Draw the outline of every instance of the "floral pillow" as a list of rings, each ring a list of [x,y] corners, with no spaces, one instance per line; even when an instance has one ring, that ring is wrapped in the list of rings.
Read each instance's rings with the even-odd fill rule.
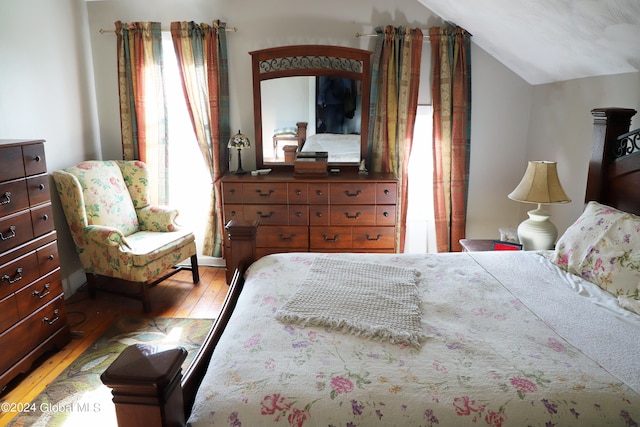
[[[588,204],[583,213],[574,224],[569,227],[557,243],[555,251],[551,258],[556,265],[593,283],[614,295],[620,297],[639,299],[640,275],[640,217],[592,201]]]

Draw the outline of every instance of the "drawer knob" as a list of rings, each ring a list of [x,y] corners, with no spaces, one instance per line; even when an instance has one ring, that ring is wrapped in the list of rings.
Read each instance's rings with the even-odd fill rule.
[[[4,241],[15,237],[16,236],[15,229],[16,231],[16,226],[10,226],[9,230],[10,234],[6,236],[2,233],[0,231],[0,239]]]
[[[260,189],[256,189],[255,192],[259,194],[260,197],[270,197],[270,195],[275,191],[272,189],[268,190],[268,192],[262,192],[262,190]]]
[[[50,294],[50,285],[48,282],[46,285],[45,283],[43,290],[41,291],[34,291],[32,294],[32,296],[37,297],[40,299],[44,298],[45,297]]]
[[[358,190],[354,193],[349,192],[349,190],[345,190],[344,193],[349,197],[357,197],[363,192],[360,190]]]
[[[45,185],[42,183],[41,182],[38,186],[38,187],[40,190],[44,190],[45,189]]]
[[[58,319],[59,321],[59,309],[55,309],[54,312],[54,318],[52,319],[47,318],[49,317],[45,317],[42,319],[42,323],[48,323],[49,325],[53,325]]]
[[[257,213],[260,218],[267,219],[272,217],[274,213],[273,211],[270,212],[266,214],[261,211],[257,211]]]
[[[326,233],[322,235],[325,241],[329,241],[333,242],[337,241],[340,236],[339,234],[335,234],[333,237],[329,237]]]
[[[23,278],[22,273],[23,269],[19,267],[16,271],[16,274],[12,277],[8,275],[5,275],[0,278],[2,281],[6,281],[10,284],[12,284],[22,279]]]
[[[391,192],[387,189],[385,189],[384,192],[385,195],[389,195],[390,193]]]
[[[41,160],[41,156],[37,155],[36,155],[34,159],[36,162],[40,162]]]
[[[377,236],[376,237],[372,237],[368,234],[366,234],[366,239],[370,241],[378,241],[382,236],[381,234],[377,234]]]
[[[48,215],[46,214],[45,213],[42,217],[43,220],[45,221],[49,219]]]
[[[298,189],[298,190],[295,191],[295,194],[299,196],[300,195],[302,194],[302,191]]]
[[[285,234],[279,234],[279,236],[280,240],[285,241],[292,241],[296,236],[296,234],[294,233],[288,236],[283,235]]]
[[[48,256],[48,258],[50,261],[55,259],[55,256],[52,254]]]
[[[322,190],[318,190],[320,189],[316,190],[316,194],[319,196],[322,196],[323,193]]]
[[[235,195],[235,189],[231,189],[230,188],[229,193],[233,195],[234,193]]]
[[[323,216],[323,213],[319,211],[317,213],[316,211],[316,216],[320,218],[321,217]]]
[[[383,214],[383,216],[388,217],[389,217],[389,213],[385,211]]]
[[[349,212],[344,212],[345,217],[348,219],[358,219],[361,214],[361,212],[356,212],[356,214],[354,215],[349,214]]]
[[[298,211],[295,213],[295,216],[299,217],[303,217],[301,216],[303,215],[302,212]]]
[[[10,203],[11,201],[11,192],[5,192],[2,196],[2,200],[0,200],[0,205],[5,205]]]

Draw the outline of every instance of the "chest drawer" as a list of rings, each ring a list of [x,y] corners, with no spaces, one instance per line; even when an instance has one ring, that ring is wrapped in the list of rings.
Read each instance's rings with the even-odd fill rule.
[[[29,200],[25,178],[16,180],[3,183],[0,183],[0,217],[23,210],[29,207]]]
[[[2,168],[0,168],[0,181],[4,181],[24,177],[24,166],[22,152],[22,148],[18,146],[14,147],[0,147],[0,159],[2,159]]]
[[[351,250],[352,244],[351,227],[334,227],[312,226],[309,233],[310,249],[312,250],[321,251],[325,250],[329,251],[334,250]]]
[[[263,203],[283,204],[287,203],[288,188],[286,183],[270,183],[244,183],[242,187],[243,202],[248,203],[265,204]]]
[[[362,250],[375,249],[386,249],[393,250],[395,246],[395,227],[354,227],[352,230],[352,244],[354,249]]]
[[[32,206],[48,202],[50,201],[49,180],[48,175],[45,174],[32,177],[27,179],[27,187],[30,205]]]
[[[46,173],[47,169],[46,168],[44,145],[43,143],[26,144],[22,147],[25,175],[28,176]]]
[[[52,204],[48,204],[37,207],[31,210],[31,216],[33,227],[33,232],[34,236],[39,236],[47,233],[54,230],[54,226],[52,208]]]
[[[341,183],[339,184],[330,184],[330,204],[376,204],[376,183]]]
[[[27,241],[34,237],[32,228],[30,211],[25,210],[0,219],[0,252],[3,252]]]
[[[242,203],[243,199],[242,190],[242,183],[222,183],[223,200],[224,204],[235,204]]]
[[[36,251],[38,267],[39,274],[44,275],[58,267],[59,267],[57,243],[54,241],[40,248]]]
[[[11,295],[5,298],[0,300],[0,333],[4,332],[8,328],[15,323],[20,320],[17,307],[15,295],[11,294]]]
[[[332,205],[329,207],[330,221],[330,225],[376,225],[376,205]]]
[[[256,240],[257,246],[280,248],[307,248],[309,243],[308,228],[305,226],[260,226],[257,231]]]
[[[54,271],[25,287],[21,289],[15,294],[18,307],[18,311],[21,318],[26,316],[30,313],[47,303],[56,297],[62,294],[62,290],[60,274],[60,269]]]
[[[376,204],[391,204],[395,205],[397,202],[397,198],[398,186],[396,182],[391,182],[387,183],[376,183]]]
[[[31,252],[10,262],[0,267],[0,298],[4,297],[31,282],[37,279],[39,275],[38,270],[36,252]]]
[[[249,205],[242,206],[243,211],[242,218],[249,221],[258,220],[261,225],[307,225],[309,208],[305,205]]]

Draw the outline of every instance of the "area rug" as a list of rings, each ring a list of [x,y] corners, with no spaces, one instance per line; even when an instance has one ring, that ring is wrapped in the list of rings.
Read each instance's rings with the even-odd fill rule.
[[[117,426],[115,410],[110,389],[102,384],[100,376],[122,351],[130,345],[140,343],[184,347],[189,353],[182,367],[183,374],[201,346],[213,323],[212,319],[150,318],[118,317],[98,340],[94,343],[56,378],[33,402],[29,402],[29,412],[21,412],[9,425],[14,427],[29,426]]]

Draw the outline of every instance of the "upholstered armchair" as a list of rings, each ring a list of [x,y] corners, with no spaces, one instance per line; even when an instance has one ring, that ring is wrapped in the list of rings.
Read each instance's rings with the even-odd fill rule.
[[[151,206],[148,187],[148,173],[145,163],[138,161],[87,161],[69,168],[52,173],[65,215],[82,265],[86,273],[90,297],[96,297],[96,275],[111,277],[136,284],[137,288],[132,292],[125,292],[125,295],[141,298],[145,312],[151,311],[148,289],[178,271],[177,264],[190,257],[193,282],[198,284],[199,276],[194,235],[189,231],[182,229],[174,223],[179,211],[163,206]]]

